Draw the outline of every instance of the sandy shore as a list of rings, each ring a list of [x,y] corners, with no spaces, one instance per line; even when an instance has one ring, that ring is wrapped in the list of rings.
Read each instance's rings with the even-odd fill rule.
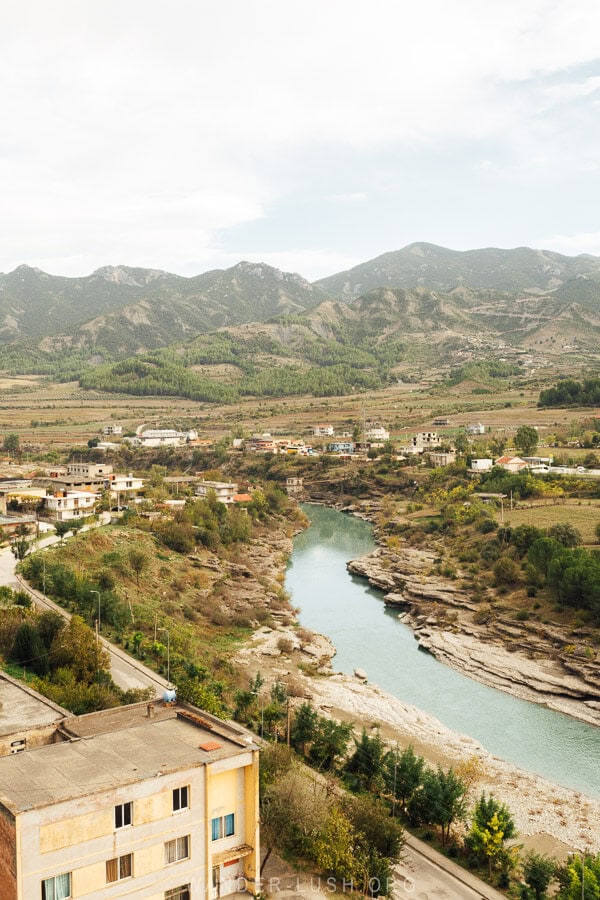
[[[293,680],[322,712],[336,718],[354,722],[359,729],[364,725],[368,730],[377,724],[384,739],[403,748],[410,744],[432,764],[440,764],[446,767],[476,758],[481,763],[481,775],[473,786],[473,795],[477,796],[484,790],[506,803],[512,811],[519,833],[519,844],[562,857],[574,847],[600,848],[600,800],[552,783],[494,756],[471,737],[452,731],[434,717],[355,677],[337,673],[327,674],[329,661],[336,651],[324,636],[315,636],[312,643],[301,649],[293,628],[277,630],[260,629],[248,647],[241,651],[238,661],[253,672],[260,671],[267,680]],[[299,668],[299,663],[318,660],[321,674],[311,676]],[[295,649],[285,656],[280,653],[277,642],[283,637],[293,642]]]

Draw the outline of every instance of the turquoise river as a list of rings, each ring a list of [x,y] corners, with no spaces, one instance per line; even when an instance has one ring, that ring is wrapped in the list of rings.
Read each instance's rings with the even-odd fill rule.
[[[346,570],[347,561],[373,551],[375,546],[371,527],[363,521],[329,508],[308,504],[303,507],[311,522],[310,527],[296,537],[286,579],[293,603],[301,608],[300,621],[303,626],[330,637],[337,650],[333,668],[350,675],[357,666],[365,670],[370,680],[395,696],[433,715],[451,729],[476,738],[486,749],[503,759],[558,783],[600,798],[600,729],[481,684],[453,670],[419,649],[412,631],[398,620],[397,611],[386,609],[380,592],[369,587],[364,580],[352,577]]]

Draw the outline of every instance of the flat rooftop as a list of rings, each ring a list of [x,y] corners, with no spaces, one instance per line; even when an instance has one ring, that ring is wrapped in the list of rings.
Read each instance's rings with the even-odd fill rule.
[[[49,805],[153,778],[158,775],[193,768],[254,749],[251,737],[244,732],[186,704],[164,705],[158,701],[150,704],[142,703],[65,720],[57,734],[60,742],[0,758],[0,802],[14,813]],[[148,706],[154,711],[148,715]]]
[[[72,714],[6,675],[3,672],[0,676],[0,735],[8,735],[28,729],[60,722]]]

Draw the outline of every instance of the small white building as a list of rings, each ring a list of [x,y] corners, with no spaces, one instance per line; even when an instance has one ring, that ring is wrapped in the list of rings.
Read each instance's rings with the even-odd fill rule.
[[[49,517],[57,521],[61,521],[86,517],[94,513],[97,497],[96,493],[89,491],[58,491],[53,495],[46,497],[45,504],[49,514]]]
[[[123,432],[123,426],[116,424],[108,424],[103,426],[103,435],[108,436],[121,436]]]
[[[472,459],[470,467],[472,472],[478,473],[487,472],[492,469],[494,464],[493,459],[489,458],[480,458],[476,459]]]
[[[111,497],[115,497],[119,494],[123,494],[131,496],[135,496],[137,492],[143,489],[144,483],[142,479],[134,476],[131,473],[127,474],[121,474],[117,473],[109,476],[107,480],[107,487],[110,492]]]
[[[472,423],[467,425],[465,430],[467,434],[472,436],[483,435],[485,434],[485,426],[481,423]]]
[[[313,426],[313,435],[316,437],[326,437],[333,436],[335,432],[332,425],[324,424]]]
[[[390,432],[382,426],[369,426],[365,434],[365,440],[370,443],[373,442],[380,442],[384,443],[390,440]]]
[[[286,490],[288,495],[292,496],[303,492],[303,478],[294,476],[292,477],[286,477]]]
[[[201,481],[196,484],[195,491],[196,495],[204,499],[207,497],[210,492],[214,492],[218,502],[228,505],[235,503],[235,497],[238,493],[238,483],[231,483],[212,481]]]

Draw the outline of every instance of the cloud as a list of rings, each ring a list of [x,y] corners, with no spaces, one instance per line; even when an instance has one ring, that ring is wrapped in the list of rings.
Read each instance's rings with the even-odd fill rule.
[[[584,253],[596,256],[600,256],[600,231],[598,232],[587,232],[577,233],[570,235],[557,235],[539,240],[533,242],[533,246],[555,251],[567,255],[575,255]]]
[[[270,217],[280,236],[290,224],[274,214],[291,194],[313,193],[325,158],[351,153],[357,164],[351,186],[340,177],[320,187],[322,201],[357,202],[372,196],[370,177],[379,155],[394,156],[400,172],[407,157],[434,148],[442,160],[449,147],[486,145],[485,168],[489,178],[537,179],[596,166],[599,116],[589,116],[600,78],[587,70],[598,54],[600,7],[594,0],[511,0],[484,4],[477,0],[427,0],[417,5],[361,0],[221,0],[217,2],[138,0],[83,3],[78,0],[25,0],[5,8],[0,43],[0,86],[3,98],[3,127],[0,136],[0,200],[3,210],[2,269],[25,260],[70,274],[116,260],[185,270],[216,257],[224,230]],[[290,237],[289,259],[316,259],[309,227],[302,248]],[[332,246],[316,253],[343,258],[344,252]],[[343,219],[335,239],[343,240]]]

